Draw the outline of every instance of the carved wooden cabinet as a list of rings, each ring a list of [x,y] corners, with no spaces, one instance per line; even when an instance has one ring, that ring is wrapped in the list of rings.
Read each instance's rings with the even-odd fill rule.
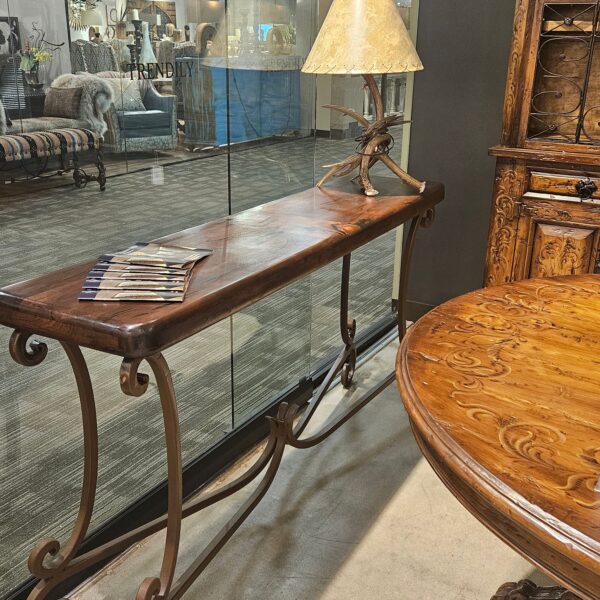
[[[600,245],[600,0],[574,0],[570,2],[547,0],[517,0],[514,30],[505,100],[501,144],[492,148],[489,153],[498,158],[486,261],[485,284],[489,286],[526,278],[594,272],[598,264]]]

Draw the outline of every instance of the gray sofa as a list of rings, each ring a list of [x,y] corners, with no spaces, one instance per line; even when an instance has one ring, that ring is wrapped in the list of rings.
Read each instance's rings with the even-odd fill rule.
[[[75,75],[67,74],[59,77],[52,83],[52,87],[67,88],[83,88],[78,118],[67,118],[48,116],[13,120],[12,125],[8,125],[4,119],[0,119],[0,134],[17,134],[48,131],[56,129],[89,129],[101,137],[105,134],[107,127],[104,116],[112,104],[113,98],[112,88],[101,79],[91,74]]]

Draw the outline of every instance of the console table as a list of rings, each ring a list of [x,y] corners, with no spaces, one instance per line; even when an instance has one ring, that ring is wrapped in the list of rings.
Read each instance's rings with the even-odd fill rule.
[[[397,378],[418,444],[441,480],[466,508],[501,539],[565,587],[538,587],[528,580],[503,585],[492,600],[600,600],[600,276],[588,275],[517,282],[467,294],[436,308],[411,328],[402,343],[397,360]]]
[[[347,315],[351,252],[410,220],[403,256],[399,293],[398,327],[400,337],[405,334],[405,299],[410,259],[419,226],[431,223],[435,206],[444,198],[443,185],[430,183],[420,195],[408,189],[397,180],[388,178],[377,182],[381,195],[375,198],[364,197],[349,181],[338,180],[332,187],[310,190],[156,240],[160,242],[215,249],[213,255],[195,267],[186,300],[180,304],[151,303],[77,302],[78,293],[93,262],[81,264],[0,290],[0,324],[14,329],[9,350],[15,361],[27,367],[41,364],[47,353],[47,346],[30,338],[37,333],[56,340],[62,345],[72,365],[79,391],[84,433],[84,476],[80,510],[70,539],[62,544],[57,540],[43,540],[33,549],[28,562],[31,573],[41,580],[28,598],[42,600],[63,580],[121,552],[151,534],[166,528],[166,542],[160,575],[143,580],[135,600],[179,599],[263,498],[277,472],[285,447],[309,448],[323,441],[393,382],[393,373],[315,435],[301,436],[337,375],[346,387],[351,384],[356,364],[355,322]],[[317,269],[343,257],[340,312],[340,325],[343,349],[304,413],[298,405],[282,403],[270,425],[270,435],[263,454],[246,473],[222,488],[182,504],[182,465],[178,416],[170,370],[161,352]],[[150,379],[139,371],[144,360],[155,374],[164,418],[168,471],[168,514],[79,557],[76,552],[88,529],[95,499],[98,455],[97,429],[93,389],[82,351],[82,346],[124,357],[119,376],[122,389],[129,396],[143,396]],[[257,488],[178,580],[174,581],[182,519],[226,498],[254,480],[265,470]]]

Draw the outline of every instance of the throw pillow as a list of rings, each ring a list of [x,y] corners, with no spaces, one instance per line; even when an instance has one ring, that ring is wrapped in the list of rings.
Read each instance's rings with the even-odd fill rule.
[[[55,117],[73,119],[80,119],[80,110],[83,88],[55,88],[51,87],[46,96],[44,107],[44,116],[49,117]]]
[[[141,94],[139,81],[123,78],[106,79],[104,80],[109,83],[113,89],[114,95],[114,104],[117,110],[122,111],[146,111]]]

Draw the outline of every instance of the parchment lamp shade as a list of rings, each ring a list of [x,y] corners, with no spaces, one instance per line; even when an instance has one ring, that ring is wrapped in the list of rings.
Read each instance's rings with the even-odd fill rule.
[[[376,117],[372,123],[358,112],[341,106],[329,105],[325,107],[337,111],[358,121],[363,126],[363,134],[358,138],[359,144],[355,153],[343,161],[327,166],[327,172],[316,186],[321,187],[332,177],[346,176],[358,169],[359,173],[353,180],[360,185],[365,195],[376,196],[379,192],[374,188],[369,175],[370,169],[378,162],[385,164],[393,173],[410,186],[422,192],[426,184],[405,172],[389,155],[394,145],[389,128],[406,122],[400,114],[386,115],[382,95],[373,75],[379,74],[412,72],[422,70],[423,66],[394,0],[334,0],[302,70],[304,73],[337,75],[361,75],[372,94]]]
[[[423,66],[394,0],[334,0],[302,70],[306,73],[323,74],[377,74],[411,72],[422,70]]]

